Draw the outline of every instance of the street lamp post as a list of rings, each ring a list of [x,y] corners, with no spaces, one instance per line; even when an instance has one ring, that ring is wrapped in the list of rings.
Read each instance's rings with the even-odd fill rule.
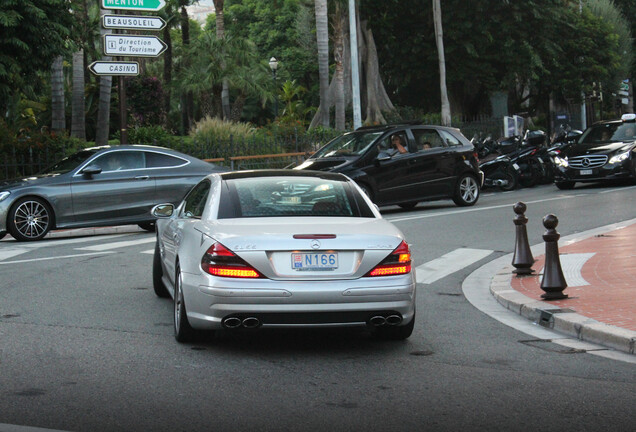
[[[275,119],[278,115],[278,101],[276,89],[276,75],[278,66],[278,62],[276,58],[275,57],[271,57],[269,61],[269,65],[272,72],[274,84],[275,94],[274,96],[275,100],[274,99],[275,105]]]

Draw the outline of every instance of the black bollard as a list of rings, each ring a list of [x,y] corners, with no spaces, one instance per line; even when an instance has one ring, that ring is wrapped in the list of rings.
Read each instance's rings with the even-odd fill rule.
[[[534,263],[534,259],[531,252],[528,242],[526,226],[528,219],[524,216],[527,206],[522,202],[517,202],[513,207],[513,209],[516,214],[514,221],[516,233],[515,248],[512,264],[516,269],[512,271],[519,276],[532,274],[535,271],[531,268]]]
[[[543,236],[546,250],[545,257],[545,265],[540,288],[546,292],[541,297],[546,300],[555,300],[564,299],[569,296],[562,291],[567,287],[567,284],[562,271],[558,248],[558,242],[560,235],[555,229],[558,224],[558,218],[554,215],[550,214],[543,217],[543,224],[546,230]]]

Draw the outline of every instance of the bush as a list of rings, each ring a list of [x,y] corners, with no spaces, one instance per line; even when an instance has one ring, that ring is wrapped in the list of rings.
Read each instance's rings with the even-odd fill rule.
[[[243,140],[254,136],[255,129],[251,124],[226,121],[216,118],[207,117],[196,123],[189,134],[195,141],[202,142],[229,141],[231,138],[235,140]]]

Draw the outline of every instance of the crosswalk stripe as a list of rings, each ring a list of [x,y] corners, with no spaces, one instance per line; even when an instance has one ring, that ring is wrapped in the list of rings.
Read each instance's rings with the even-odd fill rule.
[[[0,250],[0,261],[25,253],[29,250],[27,249],[15,248],[17,249],[6,249]]]
[[[80,248],[76,248],[76,250],[101,251],[112,249],[138,245],[143,244],[154,242],[156,241],[155,237],[145,237],[145,238],[129,241],[125,241],[110,243],[101,244]]]
[[[444,255],[436,259],[421,265],[416,268],[416,279],[417,283],[425,283],[429,284],[460,270],[490,255],[493,251],[487,250],[464,248],[459,248]]]

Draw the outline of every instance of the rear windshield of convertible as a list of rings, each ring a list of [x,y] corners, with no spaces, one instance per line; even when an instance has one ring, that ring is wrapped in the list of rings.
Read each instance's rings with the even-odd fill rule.
[[[222,189],[219,219],[230,218],[305,216],[364,217],[375,217],[366,203],[348,182],[331,180],[320,178],[293,176],[295,177],[262,177],[226,179]]]

